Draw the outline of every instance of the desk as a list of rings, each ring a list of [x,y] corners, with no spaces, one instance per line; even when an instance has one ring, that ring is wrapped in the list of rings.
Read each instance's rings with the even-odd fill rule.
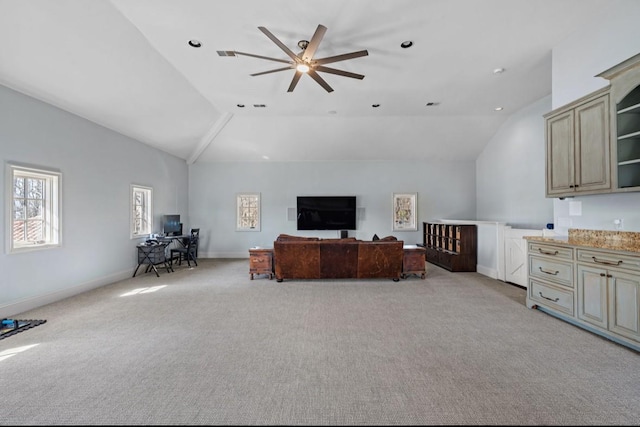
[[[174,271],[166,255],[166,248],[171,243],[167,241],[156,244],[140,244],[136,246],[138,253],[138,264],[133,274],[134,278],[139,268],[143,264],[147,264],[146,273],[152,268],[159,278],[160,278],[156,265],[163,264],[166,268],[168,273]]]
[[[169,236],[157,237],[158,242],[167,242],[168,244],[169,245],[175,241],[176,241],[183,247],[185,246],[184,241],[184,239],[189,239],[191,235],[180,235],[176,236]]]

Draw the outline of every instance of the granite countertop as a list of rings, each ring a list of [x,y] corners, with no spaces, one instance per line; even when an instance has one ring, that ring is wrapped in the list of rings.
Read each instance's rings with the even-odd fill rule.
[[[569,229],[568,236],[525,236],[524,238],[529,241],[557,244],[562,244],[571,246],[631,252],[640,253],[640,232],[634,232],[578,229]]]

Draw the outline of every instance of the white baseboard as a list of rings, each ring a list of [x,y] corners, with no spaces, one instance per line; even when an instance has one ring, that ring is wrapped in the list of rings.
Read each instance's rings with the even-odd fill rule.
[[[202,252],[198,254],[198,258],[249,258],[249,254],[248,250],[241,252],[208,252],[204,253]]]
[[[89,281],[79,285],[59,290],[46,294],[20,300],[16,302],[12,302],[0,307],[0,317],[4,318],[12,316],[76,295],[112,283],[132,277],[133,268],[123,271]]]
[[[496,269],[494,269],[479,265],[476,266],[476,271],[479,273],[494,279],[498,279],[498,273]]]

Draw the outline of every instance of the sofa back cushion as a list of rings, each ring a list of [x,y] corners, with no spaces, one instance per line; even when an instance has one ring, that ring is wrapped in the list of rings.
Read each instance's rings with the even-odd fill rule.
[[[319,243],[320,249],[320,278],[352,278],[357,277],[358,257],[358,252],[359,244],[355,241],[350,241],[328,242],[323,240]]]
[[[276,241],[284,242],[285,241],[316,241],[321,240],[317,237],[312,237],[296,236],[285,234],[281,234],[277,237]]]
[[[274,241],[274,267],[277,278],[293,278],[308,279],[320,277],[320,244],[316,241],[288,241],[284,242]]]
[[[373,278],[380,277],[399,278],[402,272],[403,258],[403,241],[382,241],[382,239],[374,242],[360,242],[358,252],[358,278]]]

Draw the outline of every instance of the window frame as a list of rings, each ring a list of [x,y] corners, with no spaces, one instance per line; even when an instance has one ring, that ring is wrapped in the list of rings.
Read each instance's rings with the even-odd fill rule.
[[[153,187],[136,184],[130,184],[129,202],[130,228],[130,239],[136,239],[148,236],[153,233],[153,229],[154,225],[153,220]],[[141,192],[145,194],[147,199],[147,208],[145,218],[149,228],[143,230],[140,233],[136,232],[136,219],[134,197],[136,192]]]
[[[56,169],[45,167],[28,165],[11,162],[6,162],[6,194],[5,198],[6,208],[6,227],[5,250],[7,254],[13,254],[55,248],[62,246],[62,173]],[[15,177],[28,178],[34,178],[44,180],[44,184],[42,200],[42,211],[44,218],[40,220],[43,224],[43,231],[45,238],[39,242],[17,244],[14,238],[13,230],[14,226],[14,209],[16,201],[15,182]],[[25,192],[24,197],[17,197],[27,202],[28,198]],[[28,223],[30,219],[23,219]],[[25,230],[29,228],[26,224]]]
[[[257,232],[261,231],[261,193],[236,193],[236,231],[250,231]],[[248,198],[255,198],[255,208],[257,215],[256,224],[252,227],[243,226],[241,223],[242,219],[241,209],[242,209],[243,200]]]

